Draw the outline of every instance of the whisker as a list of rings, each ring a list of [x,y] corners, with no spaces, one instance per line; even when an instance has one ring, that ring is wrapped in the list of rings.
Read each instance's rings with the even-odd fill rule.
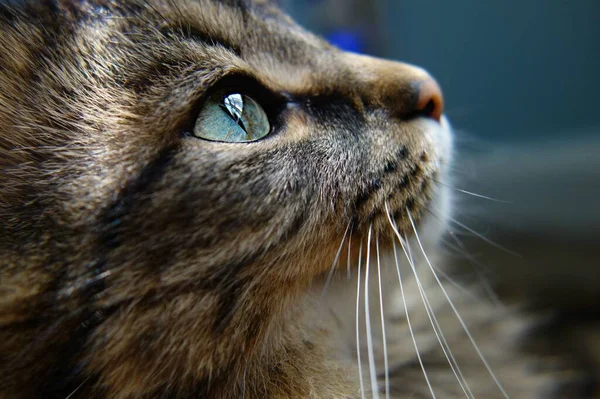
[[[453,354],[440,326],[432,306],[426,294],[415,267],[415,263],[412,255],[412,251],[408,242],[403,239],[399,233],[397,227],[391,218],[388,210],[388,218],[393,230],[399,241],[406,257],[413,272],[421,298],[434,333],[445,357],[448,362],[453,373],[456,378],[459,385],[467,398],[474,398],[464,376],[461,371],[457,361]]]
[[[83,292],[86,288],[90,287],[104,279],[108,278],[114,272],[111,270],[107,270],[102,272],[95,276],[87,279],[83,283],[78,283],[66,289],[59,290],[59,297],[67,297],[71,296],[75,292]]]
[[[179,28],[180,31],[183,32],[183,28],[182,24],[185,19],[182,12],[181,8],[177,5],[177,1],[173,0],[167,0],[170,5],[174,7],[180,18],[180,21],[178,22]],[[188,33],[190,32],[191,28],[189,24],[186,24],[187,29]]]
[[[360,326],[359,322],[360,316],[360,292],[362,253],[362,239],[359,249],[358,263],[357,284],[356,314],[356,340],[357,356],[359,376],[361,396],[362,399],[366,398],[364,389],[362,368],[360,350]]]
[[[449,220],[458,226],[462,228],[486,242],[491,245],[512,255],[521,258],[523,256],[501,245],[486,237],[480,233],[466,225],[460,222],[454,218],[448,216]]]
[[[459,188],[456,187],[429,177],[429,179],[440,185],[441,185],[445,186],[454,190],[471,196],[488,200],[499,203],[511,204],[512,202],[510,201],[498,199],[484,195],[475,193],[470,191]]]
[[[475,294],[475,293],[468,289],[464,287],[442,270],[436,267],[434,267],[436,273],[437,273],[443,277],[447,282],[458,290],[463,294],[474,300],[480,300],[482,299]]]
[[[444,237],[440,237],[440,243],[443,244],[444,249],[446,250],[453,255],[465,256],[466,257],[467,255],[463,249],[454,243],[449,241]]]
[[[503,200],[498,199],[480,194],[479,194],[462,189],[454,187],[450,187],[457,191],[465,194],[484,199],[499,203],[512,204],[512,202],[511,201]]]
[[[347,269],[347,279],[350,280],[351,278],[351,266],[350,268],[351,260],[351,248],[353,227],[355,227],[352,224],[351,228],[348,243],[348,250]]]
[[[456,245],[452,244],[446,240],[444,242],[445,245],[450,246],[456,250],[459,255],[464,257],[472,264],[479,267],[489,273],[494,274],[493,270],[491,270],[489,266],[481,262],[471,253],[469,251],[467,247],[464,243],[459,237],[462,233],[448,229],[448,234],[453,240]],[[474,270],[481,273],[481,269],[474,268]]]
[[[75,395],[79,389],[86,383],[90,380],[91,376],[88,376],[85,380],[74,389],[65,399],[69,399],[73,397],[74,393]]]
[[[385,389],[386,399],[390,398],[389,370],[388,362],[387,343],[386,336],[384,315],[383,298],[382,286],[381,267],[380,256],[379,241],[379,237],[377,234],[376,239],[376,246],[377,264],[378,276],[379,296],[381,316],[381,322],[383,345],[384,362],[385,384]]]
[[[490,375],[505,398],[509,399],[509,396],[505,390],[481,351],[474,339],[466,324],[463,320],[453,302],[436,274],[432,265],[425,251],[419,236],[413,219],[409,210],[406,209],[410,221],[418,244],[423,255],[432,272],[435,279],[446,298],[456,316],[472,344]]]
[[[435,335],[456,379],[467,398],[474,398],[474,396],[468,385],[467,381],[459,367],[458,362],[454,356],[438,321],[432,306],[421,283],[417,273],[410,244],[407,240],[402,240],[400,236],[399,240],[408,259],[416,280],[418,289],[424,303],[427,315],[432,326]]]
[[[486,237],[480,233],[454,218],[449,215],[447,215],[448,220],[453,223],[486,242],[491,245],[516,257],[522,258],[522,255],[507,248],[501,245]],[[428,212],[439,220],[444,220],[444,219],[420,202],[416,201],[424,210]],[[437,208],[436,210],[438,213],[439,211]]]
[[[369,367],[372,393],[372,398],[379,398],[379,391],[377,385],[377,378],[374,357],[374,353],[372,335],[370,318],[369,297],[369,280],[370,258],[370,250],[372,231],[372,224],[371,224],[368,231],[367,248],[367,254],[365,272],[364,294],[365,298],[364,302],[365,322],[367,342]]]
[[[144,3],[158,16],[168,25],[169,21],[169,20],[154,7],[152,6],[148,0],[144,0]]]
[[[332,281],[336,267],[338,264],[339,260],[346,237],[350,228],[351,220],[347,226],[336,254],[331,266],[326,282],[321,294],[321,297],[324,297]]]
[[[418,346],[411,323],[403,285],[402,280],[398,259],[397,250],[395,240],[392,240],[393,250],[397,273],[400,287],[401,295],[406,316],[407,323],[409,330],[415,349],[417,358],[422,370],[425,379],[433,399],[437,398],[436,396],[423,363],[418,347]],[[389,206],[386,201],[385,205],[389,222],[393,229],[395,230],[392,221],[389,210]]]
[[[494,305],[501,307],[505,307],[506,306],[502,301],[490,283],[486,278],[480,269],[474,266],[479,266],[483,268],[487,269],[486,265],[483,264],[475,259],[475,257],[469,253],[463,242],[458,238],[454,232],[449,232],[450,236],[460,248],[463,254],[470,262],[473,266],[473,269],[479,280],[481,285],[490,298]]]

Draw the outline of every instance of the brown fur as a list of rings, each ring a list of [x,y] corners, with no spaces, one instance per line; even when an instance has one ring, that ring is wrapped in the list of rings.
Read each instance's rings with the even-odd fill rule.
[[[406,207],[419,222],[434,194],[434,183],[449,155],[424,128],[415,107],[418,83],[426,77],[424,71],[407,65],[343,53],[305,31],[267,2],[175,0],[134,2],[56,0],[0,7],[0,266],[0,397],[110,397],[290,397],[341,398],[359,395],[355,366],[331,350],[332,333],[306,315],[308,290],[329,268],[348,225],[358,241],[371,223],[380,239],[392,238],[382,207],[389,200],[398,226],[406,235],[410,227]],[[207,91],[224,77],[235,75],[241,87],[260,86],[284,106],[276,109],[276,130],[265,139],[247,145],[206,142],[186,134]]]

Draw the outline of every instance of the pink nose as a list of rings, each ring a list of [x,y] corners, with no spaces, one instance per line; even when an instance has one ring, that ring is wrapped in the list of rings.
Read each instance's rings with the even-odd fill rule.
[[[415,105],[415,113],[427,117],[431,118],[439,122],[443,113],[444,103],[442,92],[437,82],[433,78],[428,77],[416,86],[419,87],[417,101]]]

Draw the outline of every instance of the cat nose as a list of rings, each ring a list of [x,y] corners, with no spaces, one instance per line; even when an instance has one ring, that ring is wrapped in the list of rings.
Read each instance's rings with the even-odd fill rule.
[[[440,86],[432,77],[427,75],[427,77],[423,80],[412,84],[416,89],[416,97],[415,108],[413,112],[416,115],[430,118],[440,122],[443,113],[444,103],[442,92]]]
[[[359,82],[364,82],[364,86],[358,85],[358,90],[362,92],[362,100],[368,104],[386,109],[392,114],[404,120],[420,117],[429,118],[440,122],[443,114],[444,104],[442,92],[436,80],[424,69],[406,63],[390,61],[367,56],[347,53],[344,57],[355,72]]]

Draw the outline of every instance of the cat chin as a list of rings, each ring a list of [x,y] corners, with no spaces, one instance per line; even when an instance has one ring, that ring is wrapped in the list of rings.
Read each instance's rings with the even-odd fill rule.
[[[449,168],[452,161],[452,128],[448,119],[443,115],[439,123],[432,121],[424,121],[426,124],[426,132],[435,143],[438,151],[439,169],[434,195],[428,207],[430,212],[424,212],[424,216],[417,227],[419,237],[422,241],[424,245],[436,245],[441,237],[447,231],[448,223],[452,216],[452,196],[451,190],[452,184],[449,172]]]

